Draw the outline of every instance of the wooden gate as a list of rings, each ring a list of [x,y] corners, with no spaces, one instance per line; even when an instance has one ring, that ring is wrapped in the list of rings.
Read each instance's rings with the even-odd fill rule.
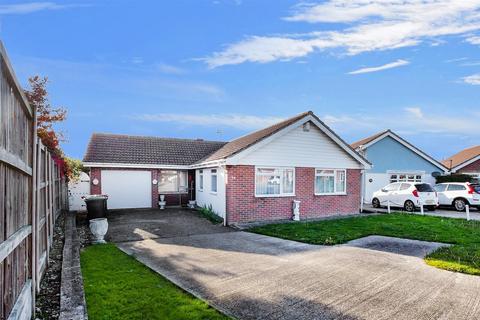
[[[65,179],[61,177],[59,168],[48,151],[37,139],[36,132],[35,112],[29,105],[21,87],[18,83],[2,43],[0,41],[0,301],[0,319],[30,319],[35,301],[35,294],[39,287],[39,282],[48,263],[49,249],[53,239],[53,225],[61,210],[67,208],[67,191]]]

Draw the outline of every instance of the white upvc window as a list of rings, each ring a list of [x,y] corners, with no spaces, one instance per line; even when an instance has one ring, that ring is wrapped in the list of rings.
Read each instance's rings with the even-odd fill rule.
[[[419,173],[391,173],[390,176],[390,183],[402,182],[406,182],[421,183],[423,179],[423,175]]]
[[[315,195],[346,195],[346,169],[315,169]]]
[[[199,170],[199,182],[198,187],[199,185],[199,191],[203,191],[204,185],[204,179],[203,170]]]
[[[211,192],[213,193],[217,193],[217,169],[211,169]]]
[[[295,169],[290,167],[287,168],[283,167],[255,167],[255,197],[270,197],[293,196],[295,195]]]

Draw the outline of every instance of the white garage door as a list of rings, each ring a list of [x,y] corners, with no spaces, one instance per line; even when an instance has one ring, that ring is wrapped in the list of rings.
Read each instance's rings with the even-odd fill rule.
[[[108,195],[108,209],[131,208],[144,208],[151,207],[151,196],[152,192],[151,185],[151,171],[137,171],[115,170],[101,170],[101,182],[102,194]]]

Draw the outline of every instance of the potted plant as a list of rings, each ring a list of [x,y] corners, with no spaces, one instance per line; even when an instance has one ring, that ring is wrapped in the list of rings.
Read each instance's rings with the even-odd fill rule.
[[[103,239],[108,230],[108,223],[107,218],[97,218],[95,219],[91,219],[90,222],[89,226],[92,233],[94,237],[94,243],[105,243],[107,242]]]

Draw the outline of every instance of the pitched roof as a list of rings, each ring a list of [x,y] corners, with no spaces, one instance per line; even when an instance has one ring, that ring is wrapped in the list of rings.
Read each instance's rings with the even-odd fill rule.
[[[217,150],[226,144],[225,142],[184,139],[152,137],[94,133],[91,137],[83,162],[107,163],[138,164],[173,165],[190,165],[204,158]]]
[[[351,144],[351,146],[353,149],[357,149],[359,147],[363,145],[365,145],[372,141],[381,136],[391,130],[387,130],[380,132],[368,137],[358,141]]]
[[[369,144],[373,141],[383,136],[387,137],[388,136],[412,151],[438,168],[442,170],[447,171],[447,167],[446,167],[440,162],[435,159],[420,149],[410,143],[389,129],[384,131],[383,131],[361,140],[351,144],[351,148],[357,149],[361,146],[365,146]],[[382,137],[379,141],[383,139]]]
[[[231,141],[226,144],[221,148],[209,156],[201,160],[205,161],[212,161],[226,158],[231,156],[253,145],[277,132],[301,119],[309,114],[313,116],[313,111],[308,111],[290,118],[266,128],[259,130],[236,139]]]
[[[478,156],[480,156],[480,144],[479,146],[475,146],[465,149],[450,157],[443,161],[442,162],[446,167],[451,169],[456,167]]]

